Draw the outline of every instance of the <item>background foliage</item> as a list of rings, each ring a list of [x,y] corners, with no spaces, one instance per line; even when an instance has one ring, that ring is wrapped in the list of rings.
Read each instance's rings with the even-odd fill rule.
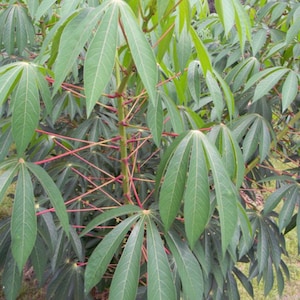
[[[237,280],[253,298],[252,278],[263,282],[266,296],[276,281],[279,295],[283,292],[285,279],[290,275],[284,260],[286,254],[285,234],[295,228],[300,238],[299,189],[299,110],[300,4],[296,1],[279,2],[250,0],[243,3],[237,0],[215,1],[170,0],[42,1],[2,1],[0,17],[1,37],[0,108],[0,200],[12,183],[16,185],[11,216],[0,220],[0,266],[3,271],[2,282],[6,299],[15,299],[19,294],[24,267],[32,266],[39,285],[46,286],[48,299],[180,299],[239,299]],[[291,167],[282,171],[273,166],[274,160],[279,160]],[[241,264],[247,264],[249,271],[245,272]]]

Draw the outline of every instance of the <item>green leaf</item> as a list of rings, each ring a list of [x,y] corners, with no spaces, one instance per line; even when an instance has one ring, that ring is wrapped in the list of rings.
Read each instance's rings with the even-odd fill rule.
[[[267,231],[265,223],[262,217],[259,220],[260,227],[259,228],[257,246],[257,256],[259,273],[262,273],[268,263],[269,251],[269,246],[267,236]]]
[[[1,67],[0,71],[0,105],[2,105],[14,88],[23,70],[22,66],[21,64],[10,68],[9,70],[5,71],[1,74]]]
[[[128,300],[135,299],[138,285],[139,281],[140,267],[140,261],[141,257],[142,247],[144,236],[144,221],[145,217],[142,217],[139,221],[134,227],[128,239],[124,250],[116,268],[110,288],[110,292],[109,299],[113,299]]]
[[[41,167],[32,163],[26,163],[26,165],[31,172],[33,173],[44,189],[45,191],[48,195],[57,215],[66,234],[68,234],[69,230],[69,221],[68,216],[64,202],[64,200],[62,197],[60,192],[55,184],[52,179],[45,170]]]
[[[206,75],[206,80],[207,86],[211,95],[217,115],[217,117],[220,121],[224,106],[223,100],[223,96],[221,90],[217,81],[213,76],[211,72],[209,70]]]
[[[95,9],[89,8],[84,9],[68,23],[64,29],[60,39],[60,43],[58,53],[55,64],[54,70],[55,76],[55,80],[53,94],[55,94],[73,66],[80,52],[89,38],[92,32],[93,27],[94,27],[99,19],[102,12],[102,5],[101,5]]]
[[[55,2],[56,4],[56,1],[54,0],[49,0],[45,1],[41,1],[41,2],[35,13],[34,19],[35,18],[36,20],[40,20],[40,19],[51,7]]]
[[[186,134],[187,133],[184,133],[179,136],[169,145],[165,151],[163,156],[158,167],[157,174],[156,172],[155,192],[156,200],[158,197],[159,187],[161,184],[161,182],[166,170],[172,156],[177,147],[184,138],[185,138]]]
[[[242,284],[245,289],[250,296],[250,297],[254,298],[253,288],[251,283],[247,276],[244,275],[239,269],[235,267],[233,270],[234,273],[239,280]]]
[[[204,230],[210,216],[210,195],[208,177],[208,171],[206,163],[206,159],[201,139],[198,139],[196,135],[194,135],[192,145],[188,174],[184,196],[184,209],[185,229],[190,246],[192,249]]]
[[[8,188],[11,184],[14,177],[18,168],[18,165],[16,165],[10,168],[0,175],[0,204],[3,199]]]
[[[2,288],[4,292],[5,298],[7,300],[13,300],[17,299],[18,294],[19,295],[22,284],[22,274],[11,254],[9,253],[6,259],[5,265],[2,274]]]
[[[34,269],[34,273],[39,283],[39,284],[43,284],[45,271],[46,271],[47,264],[47,260],[45,258],[45,254],[48,250],[45,245],[43,240],[37,236],[37,240],[32,252],[30,256],[30,260],[32,264]]]
[[[157,228],[151,219],[149,217],[147,224],[147,246],[148,262],[147,266],[148,278],[148,282],[147,295],[149,300],[163,300],[167,299],[172,300],[177,300],[176,292],[171,273],[170,267],[163,243]]]
[[[180,206],[182,200],[185,187],[189,157],[190,152],[191,136],[189,133],[180,143],[177,147],[171,159],[170,160],[160,192],[159,205],[160,214],[167,231],[169,229],[176,216]]]
[[[11,127],[7,129],[6,129],[4,133],[1,133],[0,138],[0,161],[3,161],[6,157],[9,152],[12,142],[13,144],[12,132]],[[1,195],[0,197],[0,203],[1,201]]]
[[[298,35],[300,28],[300,20],[298,16],[293,24],[288,30],[286,36],[286,41],[285,39],[286,44],[288,44]]]
[[[169,96],[164,93],[161,93],[162,96],[164,100],[164,103],[167,109],[174,132],[179,134],[183,132],[184,130],[184,128],[181,116],[177,107],[174,103],[174,102]]]
[[[24,62],[23,65],[23,71],[17,87],[12,97],[12,133],[16,146],[19,156],[21,156],[30,142],[38,123],[40,115],[40,102],[38,89],[36,84],[34,80],[33,81],[35,71],[32,65]]]
[[[284,112],[288,107],[295,99],[298,93],[299,84],[297,75],[294,71],[290,71],[283,85],[282,90],[282,112]]]
[[[200,98],[200,72],[201,74],[200,66],[200,62],[195,60],[191,62],[188,67],[188,84],[189,90],[193,99],[197,102]]]
[[[260,29],[254,34],[252,40],[253,38],[254,43],[252,43],[252,48],[253,56],[255,56],[258,52],[264,45],[266,41],[267,37],[267,31],[264,29]]]
[[[266,215],[270,213],[279,203],[284,196],[285,198],[285,195],[289,193],[289,192],[293,187],[293,185],[283,185],[282,187],[276,190],[270,195],[268,197],[265,202],[263,213]]]
[[[259,119],[256,119],[253,123],[251,127],[249,128],[247,133],[245,137],[244,137],[242,149],[243,149],[243,154],[245,162],[247,162],[251,157],[254,153],[257,148],[259,139],[259,135],[260,131],[262,128],[262,124]]]
[[[219,151],[221,155],[227,171],[230,176],[231,180],[236,183],[237,188],[241,186],[244,179],[244,175],[245,169],[243,156],[239,146],[231,131],[224,125],[214,126],[208,135],[208,138],[215,144]]]
[[[202,299],[203,296],[204,286],[202,271],[199,264],[197,260],[186,244],[173,232],[169,232],[166,236],[167,243],[170,248],[172,254],[176,263],[178,272],[181,280],[183,289],[184,299],[195,300]]]
[[[270,74],[267,75],[264,79],[260,81],[255,90],[253,101],[254,102],[258,100],[268,93],[274,86],[282,77],[288,70],[289,69],[278,69],[280,70],[276,70]]]
[[[238,218],[237,205],[237,193],[232,183],[220,157],[214,146],[212,145],[204,134],[199,131],[195,131],[198,135],[202,135],[203,142],[205,149],[206,154],[212,173],[214,182],[214,186],[216,194],[218,212],[219,212],[221,229],[222,249],[224,255],[227,248],[230,243],[233,235],[235,231]]]
[[[190,33],[196,49],[197,53],[197,57],[199,61],[200,61],[204,76],[206,76],[207,71],[213,72],[211,61],[208,52],[203,43],[199,37],[199,36],[193,27],[191,25],[190,29]]]
[[[283,70],[282,67],[273,67],[266,69],[258,73],[256,73],[251,77],[250,78],[247,82],[245,87],[244,92],[246,91],[256,83],[262,79],[263,77],[267,77],[268,75],[273,73],[274,72],[281,70]]]
[[[147,121],[147,123],[151,131],[153,138],[154,141],[158,148],[160,145],[163,128],[163,114],[162,103],[161,99],[157,93],[157,98],[154,105],[150,100],[148,103],[147,117],[146,115]]]
[[[69,231],[70,233],[69,237],[74,251],[75,252],[78,259],[82,262],[84,261],[84,252],[82,244],[80,239],[75,229],[71,226],[70,227]]]
[[[116,51],[118,31],[118,6],[114,4],[109,6],[102,19],[93,39],[90,44],[87,52],[84,67],[84,78],[87,107],[87,114],[89,116],[95,104],[98,100],[106,86],[110,80],[113,70]]]
[[[279,230],[282,231],[289,223],[292,217],[297,201],[298,201],[300,189],[295,184],[294,187],[290,190],[288,195],[284,202],[279,214],[279,222],[278,227],[279,225]]]
[[[192,50],[191,39],[186,27],[184,27],[180,34],[180,36],[178,42],[176,46],[177,50],[177,59],[179,66],[181,72],[183,72],[185,68],[190,56],[191,56]]]
[[[215,7],[221,22],[223,24],[225,31],[225,35],[226,33],[227,37],[234,24],[235,11],[234,8],[233,4],[231,0],[215,0]]]
[[[140,215],[133,215],[123,221],[118,225],[109,233],[105,235],[104,239],[100,242],[91,255],[88,262],[85,273],[85,293],[87,294],[101,279],[107,268],[107,267],[116,251],[120,245],[123,240],[125,235],[128,231],[132,225],[137,219]]]
[[[35,213],[35,205],[33,189],[31,177],[26,167],[25,163],[21,163],[19,169],[19,174],[17,183],[16,187],[15,198],[12,215],[11,227],[12,245],[12,250],[13,256],[18,266],[20,272],[22,271],[25,264],[34,246],[36,238],[37,230],[37,221]]]
[[[81,237],[83,236],[93,229],[101,224],[110,220],[114,218],[129,214],[137,213],[141,211],[141,210],[138,206],[130,205],[124,205],[119,207],[110,209],[93,218],[92,220],[81,233],[80,236]]]
[[[225,100],[227,105],[228,110],[230,119],[233,117],[235,109],[234,98],[232,93],[229,87],[224,79],[214,70],[214,74],[220,84],[223,91]]]
[[[121,18],[128,43],[131,53],[133,59],[139,75],[148,93],[149,97],[153,104],[155,104],[156,98],[156,85],[158,81],[158,71],[155,57],[153,51],[150,46],[148,42],[144,33],[139,28],[134,14],[128,5],[124,2],[117,1],[117,3],[120,2],[120,6]]]

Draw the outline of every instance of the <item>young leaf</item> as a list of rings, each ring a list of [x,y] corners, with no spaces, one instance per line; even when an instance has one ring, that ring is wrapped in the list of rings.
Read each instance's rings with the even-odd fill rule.
[[[148,284],[147,295],[149,300],[165,300],[163,299],[176,300],[176,292],[171,273],[170,267],[167,256],[165,252],[163,243],[157,228],[151,219],[149,218],[147,222],[147,246],[148,262],[147,266],[148,276]]]
[[[22,271],[25,264],[34,246],[36,238],[37,230],[37,221],[35,213],[35,206],[33,188],[32,184],[31,177],[26,167],[25,163],[21,163],[19,167],[19,174],[17,183],[16,188],[15,196],[15,200],[13,208],[11,226],[12,246],[12,250],[13,256],[18,266],[20,272]]]
[[[208,171],[206,163],[206,159],[201,139],[198,139],[196,135],[194,135],[192,145],[188,174],[184,196],[184,209],[185,229],[190,246],[192,249],[204,230],[210,215],[210,197],[208,177]]]
[[[23,71],[16,90],[13,94],[12,101],[12,133],[14,140],[16,144],[17,151],[20,157],[22,155],[30,141],[38,124],[39,119],[40,115],[40,102],[38,89],[36,84],[33,79],[35,76],[35,71],[32,65],[27,63],[23,63]]]
[[[191,300],[198,300],[203,298],[204,285],[202,271],[199,264],[197,260],[193,254],[188,247],[188,245],[181,240],[177,235],[177,234],[172,231],[166,235],[167,244],[170,248],[172,254],[176,263],[177,268],[182,284],[183,288],[184,298]]]
[[[34,174],[37,179],[41,184],[44,189],[48,195],[58,217],[65,232],[68,234],[69,230],[69,221],[68,216],[64,202],[64,200],[62,197],[60,192],[55,184],[52,179],[45,170],[41,167],[32,163],[26,163],[26,165],[30,171]]]
[[[192,135],[188,134],[186,136],[177,147],[170,161],[166,172],[164,181],[162,185],[160,193],[159,204],[160,214],[167,231],[169,229],[176,216],[180,206],[182,200],[185,187],[189,157],[190,152],[191,136]]]
[[[87,106],[87,115],[89,115],[104,89],[110,80],[114,64],[116,50],[118,31],[118,6],[114,4],[110,5],[102,18],[99,26],[92,41],[89,46],[86,56],[84,67],[84,74],[85,90]]]
[[[139,221],[134,227],[127,241],[126,246],[118,263],[110,288],[110,292],[109,299],[132,300],[130,299],[135,299],[139,280],[140,268],[140,263],[142,247],[144,236],[144,221],[145,217],[142,217]]]
[[[85,293],[88,294],[91,289],[100,281],[107,268],[107,267],[120,244],[124,238],[129,229],[139,216],[140,215],[133,215],[123,221],[118,225],[109,233],[105,235],[104,239],[100,242],[91,255],[88,262],[85,273]]]
[[[153,104],[155,104],[156,98],[156,85],[158,81],[158,71],[154,54],[148,42],[144,33],[140,29],[137,24],[136,18],[127,3],[121,1],[120,4],[121,19],[123,23],[124,29],[133,60],[134,60],[138,73],[148,93],[149,97]]]

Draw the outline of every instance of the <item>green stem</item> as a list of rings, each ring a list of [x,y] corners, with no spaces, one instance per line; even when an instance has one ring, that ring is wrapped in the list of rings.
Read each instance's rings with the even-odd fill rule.
[[[300,112],[298,112],[291,120],[288,124],[286,124],[282,130],[277,134],[276,138],[277,139],[272,141],[270,148],[273,148],[277,143],[277,141],[280,141],[286,134],[289,130],[290,127],[294,127],[293,126],[300,118]],[[248,174],[258,163],[260,159],[260,157],[257,157],[249,163],[245,171],[245,174]]]
[[[132,72],[130,72],[121,80],[120,70],[119,68],[118,59],[116,59],[116,82],[118,87],[117,94],[118,95],[117,100],[117,107],[119,126],[120,144],[121,172],[123,179],[122,184],[123,190],[123,194],[125,199],[125,203],[130,203],[129,199],[131,198],[130,191],[130,175],[128,167],[127,135],[126,130],[126,126],[124,125],[124,121],[126,114],[124,104],[124,99],[122,95],[126,91],[126,86]],[[131,70],[132,68],[127,69]]]

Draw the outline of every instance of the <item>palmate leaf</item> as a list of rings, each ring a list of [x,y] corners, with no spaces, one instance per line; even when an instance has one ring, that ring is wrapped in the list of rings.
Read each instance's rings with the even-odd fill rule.
[[[183,196],[185,185],[188,166],[190,148],[191,140],[191,135],[187,134],[177,147],[169,163],[166,171],[165,178],[160,191],[159,206],[160,214],[167,231],[169,229],[176,216],[180,206]]]
[[[33,173],[44,189],[45,191],[48,195],[51,203],[55,209],[55,211],[61,223],[62,228],[63,228],[67,235],[69,232],[69,221],[68,216],[64,202],[64,201],[59,190],[55,184],[52,179],[45,170],[41,167],[32,163],[26,163],[26,167]]]
[[[148,93],[149,97],[153,104],[155,104],[156,98],[156,85],[158,81],[158,71],[155,57],[153,51],[150,46],[147,40],[145,35],[138,26],[136,19],[133,13],[128,4],[122,1],[115,1],[120,4],[121,19],[123,23],[124,29],[133,60],[134,60],[138,73]]]
[[[194,176],[204,184],[204,177],[208,176],[205,167],[200,170],[200,166],[196,163],[195,159],[208,162],[208,167],[212,172],[213,183],[216,194],[217,204],[221,225],[223,255],[230,242],[235,231],[238,218],[238,209],[237,192],[233,184],[217,150],[203,133],[197,130],[194,130],[187,133],[183,139],[176,146],[174,151],[168,153],[169,157],[168,165],[166,165],[167,159],[164,157],[164,168],[161,172],[165,173],[165,177],[160,192],[159,204],[160,214],[166,230],[168,230],[176,216],[180,207],[184,191],[191,199],[186,200],[199,212],[199,199],[192,182],[196,184]],[[193,226],[204,226],[202,222],[207,222],[207,212],[205,208],[205,214],[201,215],[205,220],[200,220],[196,218],[196,213],[190,211],[187,207],[188,216],[193,218],[185,218],[185,225],[189,232],[189,242],[192,243],[196,240],[196,236],[201,234],[199,230],[194,230]],[[202,145],[205,154],[198,152],[191,155],[190,149],[197,149],[194,143],[198,143]],[[202,196],[209,191],[206,187],[197,187],[197,192],[201,191]],[[190,190],[187,190],[187,180],[189,181],[188,186]],[[209,199],[209,195],[205,195],[205,199]],[[204,155],[206,159],[202,158]]]
[[[179,238],[175,232],[170,231],[166,236],[167,243],[170,249],[176,263],[177,269],[182,283],[183,291],[185,298],[192,300],[198,300],[203,298],[204,285],[202,271],[198,262],[186,243],[185,243]]]
[[[209,192],[208,171],[206,163],[206,159],[201,140],[194,135],[193,138],[189,169],[184,196],[184,207],[185,229],[190,246],[193,248],[196,242],[205,228],[210,216],[210,197]]]
[[[161,239],[160,234],[157,228],[151,218],[148,218],[147,223],[147,246],[148,262],[147,266],[148,276],[148,284],[147,295],[149,300],[162,300],[166,299],[173,300],[177,299],[176,292],[171,273],[170,267],[163,243]]]
[[[209,132],[208,137],[216,146],[220,153],[226,169],[231,179],[236,185],[239,188],[243,182],[245,169],[244,164],[244,160],[239,146],[233,135],[229,129],[223,125],[219,125],[221,126],[216,126]]]
[[[38,123],[40,115],[40,104],[38,87],[33,79],[35,76],[35,71],[34,67],[30,64],[26,63],[22,63],[23,67],[23,71],[17,87],[12,96],[12,133],[16,146],[19,156],[21,156],[29,143],[30,142]]]
[[[111,285],[109,299],[131,300],[131,299],[135,299],[139,280],[140,268],[140,262],[142,249],[142,245],[144,237],[144,228],[145,214],[138,222],[134,227],[128,239],[120,260],[115,271]]]
[[[87,294],[101,279],[106,270],[108,265],[110,262],[117,249],[120,245],[123,240],[125,235],[133,224],[134,224],[139,217],[139,215],[133,215],[123,221],[118,225],[109,233],[108,233],[95,249],[90,257],[86,268],[85,275],[85,293]]]
[[[36,238],[37,230],[37,221],[35,213],[35,206],[33,188],[32,184],[31,177],[26,167],[25,163],[21,162],[19,166],[19,174],[17,183],[16,187],[15,198],[12,215],[11,227],[12,245],[12,250],[13,256],[18,266],[20,272],[22,271],[25,264],[34,246]]]
[[[89,46],[86,56],[84,67],[84,74],[85,90],[87,105],[87,114],[90,114],[97,100],[98,100],[109,81],[112,73],[116,51],[118,31],[118,15],[119,13],[118,6],[114,3],[107,8],[93,39]]]

